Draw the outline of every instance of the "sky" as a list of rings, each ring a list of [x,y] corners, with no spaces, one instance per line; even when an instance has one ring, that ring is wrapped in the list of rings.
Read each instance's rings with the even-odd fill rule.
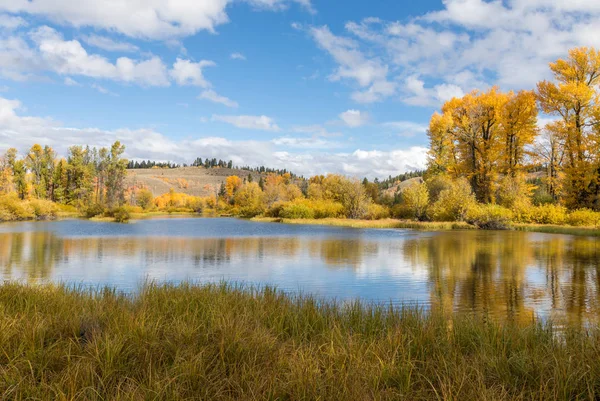
[[[14,146],[24,154],[33,143],[52,146],[62,156],[70,145],[108,146],[117,139],[125,144],[127,158],[190,163],[197,157],[233,160],[234,164],[285,168],[302,175],[337,173],[358,177],[383,178],[426,167],[428,118],[447,100],[475,89],[485,90],[496,84],[503,90],[533,89],[539,80],[552,78],[547,63],[567,55],[568,49],[578,46],[600,46],[600,0],[418,0],[342,0],[0,0],[0,152]]]

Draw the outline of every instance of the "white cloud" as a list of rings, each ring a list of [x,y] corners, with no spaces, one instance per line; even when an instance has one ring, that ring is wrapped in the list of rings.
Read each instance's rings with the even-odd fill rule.
[[[216,65],[213,61],[205,60],[196,63],[188,60],[177,58],[177,59],[169,73],[172,79],[179,85],[190,85],[199,86],[205,88],[210,87],[210,83],[203,77],[203,68],[207,67],[211,67]]]
[[[442,104],[442,103],[455,97],[461,97],[465,94],[459,86],[452,84],[442,84],[436,85],[432,88],[425,88],[425,82],[417,76],[409,76],[405,81],[403,101],[408,104],[418,106],[430,106],[437,107]]]
[[[128,36],[153,39],[165,39],[192,35],[203,29],[213,33],[217,26],[228,22],[227,8],[235,0],[146,0],[142,1],[122,0],[80,0],[76,1],[66,0],[0,0],[0,10],[12,13],[23,13],[46,17],[58,23],[80,27],[90,26],[110,31],[115,31]],[[276,10],[283,9],[291,1],[301,4],[309,11],[313,10],[309,0],[245,0],[257,8]]]
[[[353,93],[352,98],[356,101],[362,103],[373,103],[384,99],[395,93],[395,83],[387,81],[388,67],[379,57],[368,57],[361,51],[357,42],[348,38],[334,35],[326,25],[321,27],[312,27],[309,31],[311,35],[320,47],[328,52],[339,65],[330,77],[331,81],[346,80],[350,80],[355,82],[361,89]]]
[[[95,78],[108,79],[149,86],[168,86],[169,82],[167,78],[166,69],[159,57],[152,57],[146,60],[138,61],[125,57],[119,57],[114,64],[100,55],[89,54],[77,40],[65,41],[57,31],[47,26],[43,26],[31,32],[30,37],[37,45],[37,52],[28,48],[27,44],[21,41],[20,45],[25,45],[27,56],[19,59],[23,61],[22,70],[34,70],[38,69],[49,70],[61,75],[80,75]],[[19,38],[13,38],[18,45]]]
[[[203,91],[199,96],[200,99],[208,100],[215,103],[219,103],[232,108],[238,108],[238,103],[224,96],[219,95],[213,90],[208,89]]]
[[[81,86],[80,83],[69,77],[66,77],[64,80],[64,84],[67,86]]]
[[[362,112],[358,110],[351,109],[339,114],[339,117],[345,125],[351,128],[355,128],[364,125],[368,122],[370,117],[368,113]]]
[[[296,133],[311,134],[313,138],[324,137],[338,137],[343,135],[338,132],[330,132],[324,127],[320,125],[316,124],[317,125],[313,125],[295,126],[290,130]]]
[[[393,121],[380,124],[385,128],[392,131],[396,132],[399,136],[406,137],[413,137],[418,135],[422,135],[426,133],[428,129],[428,124],[422,124],[410,121]]]
[[[58,122],[48,118],[24,116],[19,113],[21,106],[19,101],[0,98],[0,153],[11,147],[16,147],[23,153],[35,143],[51,145],[61,155],[66,155],[68,147],[73,145],[108,146],[117,139],[126,145],[126,157],[133,159],[148,159],[181,162],[189,162],[199,156],[229,160],[233,160],[235,165],[249,165],[253,166],[266,165],[277,168],[286,168],[298,174],[309,175],[332,173],[340,173],[358,177],[380,178],[399,174],[409,170],[424,169],[426,161],[426,149],[419,147],[381,151],[358,150],[349,153],[319,152],[314,148],[304,153],[295,153],[277,150],[277,146],[299,147],[309,145],[306,141],[289,139],[261,141],[244,140],[236,141],[218,137],[201,137],[197,139],[175,141],[156,131],[149,129],[130,129],[104,130],[96,128],[79,128],[67,127]]]
[[[100,85],[94,83],[90,85],[91,88],[96,90],[97,91],[102,94],[113,96],[117,96],[119,95],[107,89]]]
[[[243,115],[213,115],[212,120],[230,124],[238,128],[269,131],[279,131],[280,129],[273,119],[264,115],[259,116]]]
[[[11,31],[24,26],[26,26],[29,24],[22,18],[17,16],[13,16],[5,14],[0,14],[0,29]]]
[[[237,52],[230,54],[230,58],[234,60],[246,60],[246,57],[242,54]]]
[[[82,37],[85,42],[90,45],[107,51],[116,52],[135,52],[140,51],[138,47],[130,43],[126,42],[119,42],[105,36],[97,35],[93,34]]]
[[[282,137],[272,140],[272,143],[278,146],[287,148],[306,149],[332,149],[342,147],[340,143],[322,139],[323,138],[305,138],[293,137],[285,136],[287,137]]]

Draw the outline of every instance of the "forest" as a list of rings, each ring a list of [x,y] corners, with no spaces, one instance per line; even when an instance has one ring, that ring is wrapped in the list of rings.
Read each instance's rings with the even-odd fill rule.
[[[208,213],[248,217],[261,216],[284,219],[321,219],[325,218],[374,220],[392,218],[426,222],[463,222],[478,228],[501,229],[516,224],[546,224],[597,227],[600,222],[600,52],[592,48],[574,48],[567,57],[550,64],[553,80],[539,82],[534,90],[502,92],[497,86],[485,91],[476,90],[462,97],[449,100],[431,118],[428,133],[430,145],[427,171],[411,172],[374,182],[332,174],[303,178],[282,170],[260,167],[245,167],[237,169],[258,173],[261,178],[229,176],[212,197],[198,197],[172,191],[156,197],[146,187],[126,186],[127,169],[146,168],[174,168],[180,166],[169,162],[129,161],[123,158],[125,146],[117,141],[110,148],[70,147],[66,158],[59,158],[51,147],[36,144],[20,159],[17,149],[10,149],[0,157],[0,220],[14,220],[26,218],[50,218],[67,211],[88,217],[105,216],[125,221],[131,212]],[[198,168],[233,168],[233,162],[199,157],[189,165]]]

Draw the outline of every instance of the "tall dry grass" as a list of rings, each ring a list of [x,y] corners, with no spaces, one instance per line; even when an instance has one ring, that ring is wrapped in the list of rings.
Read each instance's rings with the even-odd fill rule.
[[[309,296],[288,296],[269,288],[258,290],[227,285],[147,285],[136,296],[126,296],[109,289],[91,291],[54,286],[31,287],[19,284],[4,284],[0,289],[0,400],[407,400],[592,400],[600,398],[600,337],[597,329],[587,331],[569,330],[557,335],[550,326],[534,323],[524,326],[494,324],[473,316],[445,316],[435,313],[425,313],[412,307],[396,308],[351,303],[342,305],[318,300]]]

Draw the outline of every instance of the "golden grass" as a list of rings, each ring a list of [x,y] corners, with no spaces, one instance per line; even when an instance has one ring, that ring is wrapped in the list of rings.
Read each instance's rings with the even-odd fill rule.
[[[597,400],[600,396],[600,336],[597,328],[586,331],[573,329],[558,334],[549,326],[532,322],[524,326],[492,323],[486,318],[463,315],[449,316],[410,307],[398,308],[353,303],[343,304],[322,301],[309,296],[287,296],[270,288],[260,290],[226,285],[147,285],[136,296],[125,296],[111,289],[81,290],[52,285],[36,287],[6,283],[0,287],[0,400],[425,400]]]
[[[475,229],[475,227],[467,223],[461,222],[420,222],[416,221],[392,219],[370,220],[359,220],[340,218],[310,219],[289,219],[260,217],[256,217],[249,220],[257,222],[274,222],[291,224],[319,225],[358,228],[391,228],[406,229],[429,230]]]

